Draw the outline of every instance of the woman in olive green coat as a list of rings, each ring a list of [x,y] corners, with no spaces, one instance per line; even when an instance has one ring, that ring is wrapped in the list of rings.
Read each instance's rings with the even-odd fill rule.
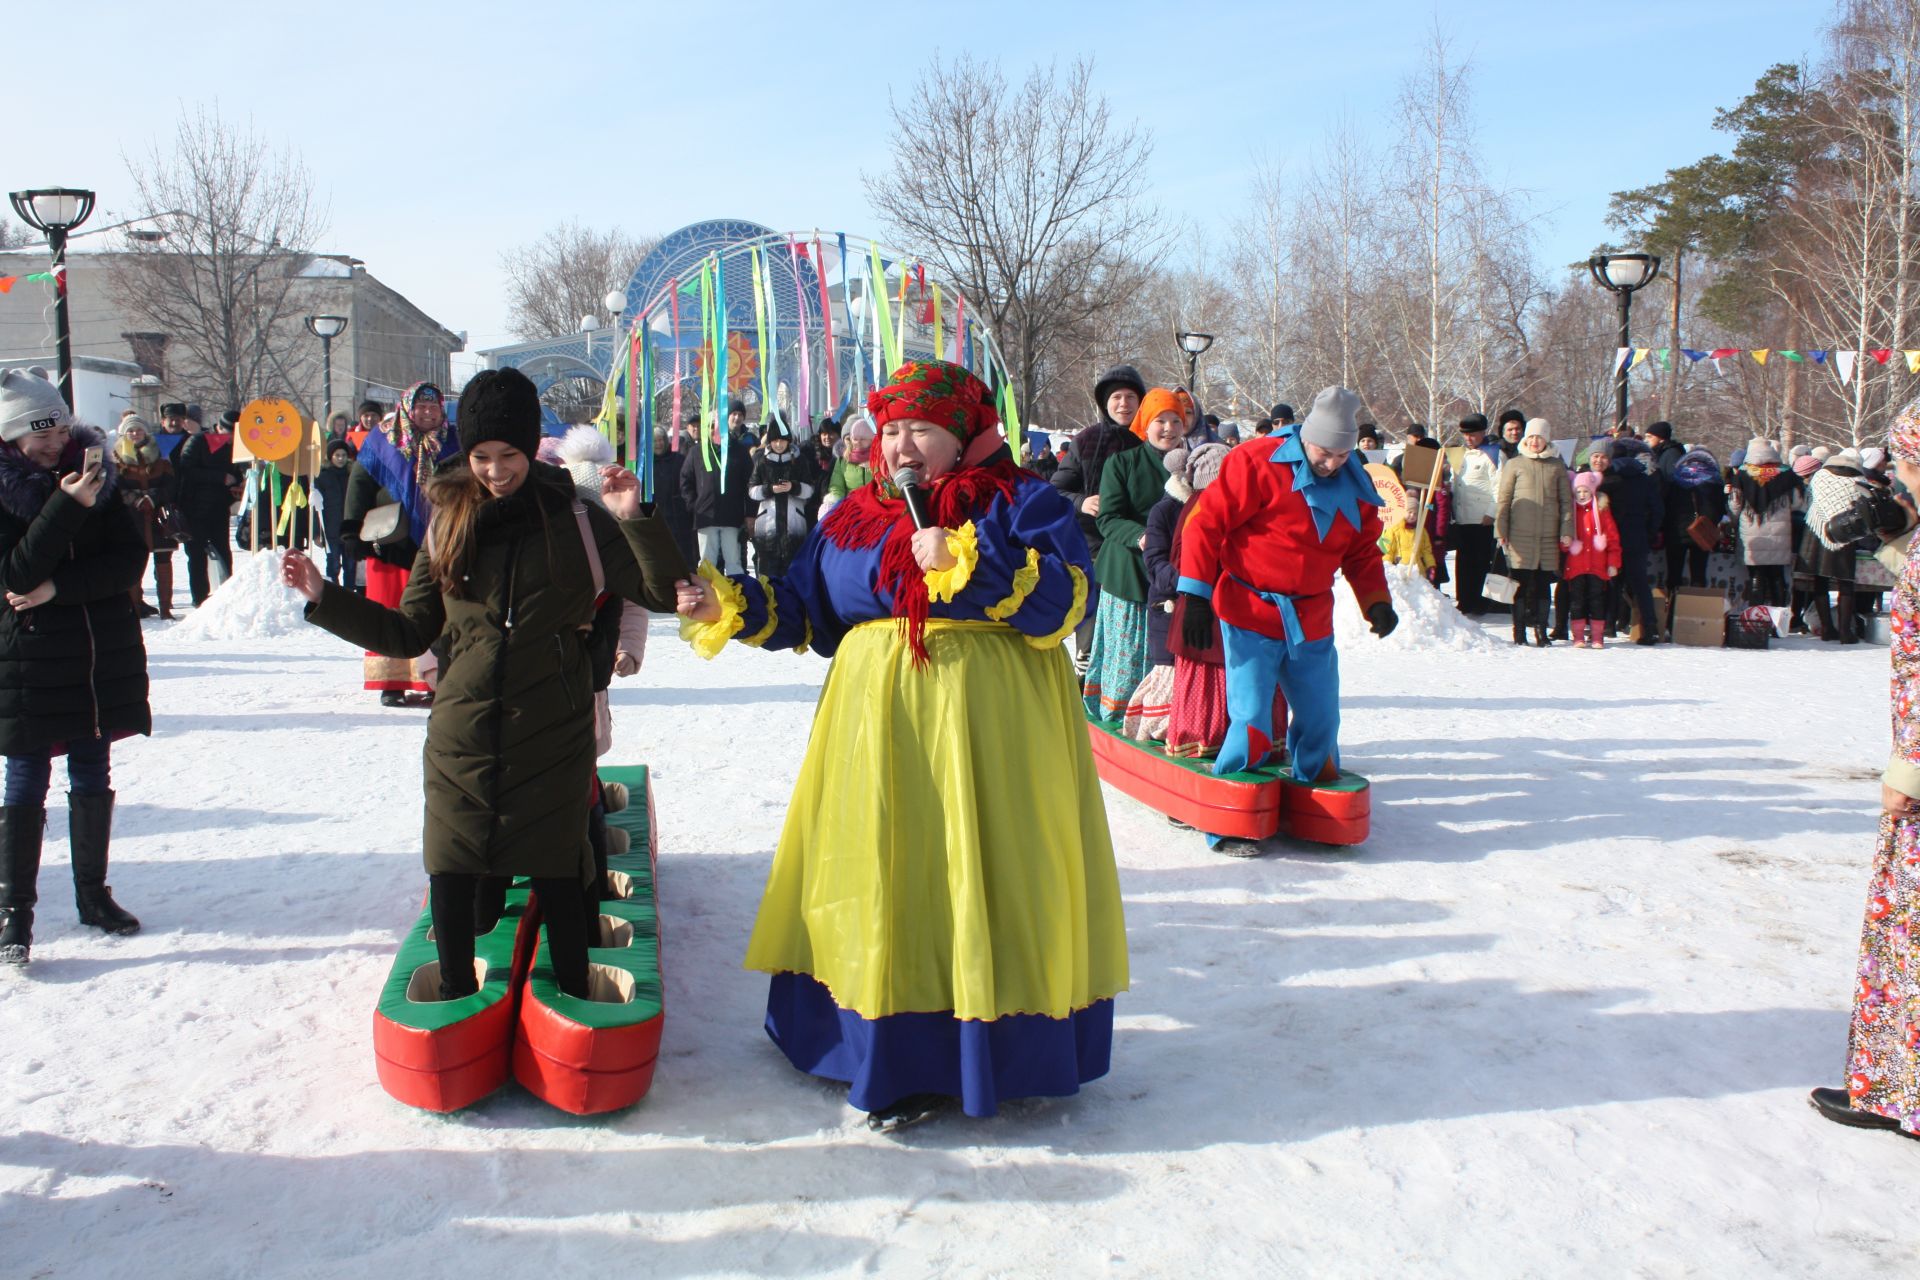
[[[640,513],[637,479],[612,469],[601,492],[607,509],[578,502],[566,471],[534,461],[540,422],[537,392],[523,374],[508,369],[478,373],[463,393],[458,433],[467,464],[433,482],[434,515],[400,606],[391,610],[325,581],[303,554],[288,555],[283,578],[309,600],[308,620],[366,649],[394,656],[415,657],[444,635],[448,643],[429,720],[425,756],[425,856],[444,1000],[471,993],[477,986],[473,970],[474,905],[482,877],[529,876],[541,901],[559,986],[570,994],[586,996],[587,969],[585,882],[593,865],[586,824],[594,760],[593,691],[587,641],[596,603],[596,558],[607,590],[657,612],[672,612],[675,584],[687,571],[663,520]]]
[[[1096,525],[1101,541],[1094,559],[1100,597],[1083,698],[1088,716],[1099,720],[1119,719],[1149,669],[1147,583],[1142,551],[1147,515],[1166,490],[1165,454],[1185,435],[1192,401],[1181,392],[1155,387],[1141,399],[1131,430],[1148,445],[1111,455],[1102,471]]]
[[[1548,647],[1547,617],[1553,583],[1559,579],[1562,553],[1570,546],[1574,528],[1572,489],[1567,467],[1550,442],[1546,420],[1536,418],[1528,421],[1517,455],[1504,461],[1498,473],[1495,534],[1518,588],[1513,605],[1513,643],[1524,644],[1524,627],[1532,624],[1538,646]]]

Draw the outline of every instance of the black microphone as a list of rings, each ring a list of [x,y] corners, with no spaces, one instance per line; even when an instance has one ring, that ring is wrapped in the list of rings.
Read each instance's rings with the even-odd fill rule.
[[[925,505],[925,499],[920,489],[921,477],[917,468],[905,467],[894,472],[894,483],[900,491],[916,530],[927,529],[931,524]]]

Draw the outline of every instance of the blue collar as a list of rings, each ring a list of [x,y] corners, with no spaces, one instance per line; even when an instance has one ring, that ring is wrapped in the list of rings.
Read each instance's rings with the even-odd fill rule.
[[[1293,466],[1293,490],[1303,498],[1313,516],[1318,535],[1323,542],[1331,532],[1335,516],[1344,515],[1357,533],[1362,527],[1360,504],[1383,506],[1383,501],[1365,470],[1357,450],[1351,453],[1342,469],[1329,477],[1317,476],[1308,460],[1296,429],[1288,432],[1270,456],[1270,462]]]

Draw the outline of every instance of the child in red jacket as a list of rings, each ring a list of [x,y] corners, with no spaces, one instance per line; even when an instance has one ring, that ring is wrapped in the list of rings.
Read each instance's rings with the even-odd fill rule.
[[[1599,493],[1601,477],[1595,472],[1583,472],[1572,479],[1575,500],[1574,535],[1567,556],[1565,573],[1574,648],[1604,648],[1609,581],[1619,574],[1622,560],[1617,529],[1606,498]]]

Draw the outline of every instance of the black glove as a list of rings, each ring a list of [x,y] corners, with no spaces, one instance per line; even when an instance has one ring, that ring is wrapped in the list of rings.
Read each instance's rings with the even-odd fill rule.
[[[367,543],[355,536],[343,535],[340,540],[341,548],[345,554],[356,560],[367,560],[375,558],[374,549]]]
[[[1182,640],[1189,649],[1198,650],[1209,648],[1213,645],[1215,618],[1209,599],[1186,593],[1182,629]]]
[[[1375,635],[1384,639],[1397,627],[1398,618],[1390,603],[1380,600],[1366,610],[1366,616]]]

